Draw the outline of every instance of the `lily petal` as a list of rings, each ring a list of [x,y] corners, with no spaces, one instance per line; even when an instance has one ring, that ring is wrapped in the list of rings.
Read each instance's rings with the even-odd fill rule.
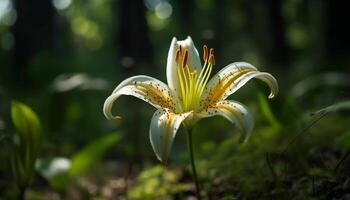
[[[176,51],[181,44],[181,48],[188,51],[188,59],[187,63],[190,71],[194,70],[194,69],[198,71],[199,73],[202,68],[200,59],[199,54],[191,38],[191,37],[188,36],[185,40],[179,41],[175,37],[173,38],[168,52],[167,65],[167,71],[166,69],[167,77],[167,81],[170,88],[178,92],[179,92],[180,88],[179,83],[179,79],[177,71],[176,56]]]
[[[166,163],[172,146],[173,140],[183,120],[185,120],[193,112],[189,112],[180,114],[176,114],[165,109],[160,109],[155,112],[152,118],[150,128],[150,140],[154,151],[157,157],[161,162]]]
[[[138,76],[134,76],[129,78],[125,80],[117,86],[113,92],[106,100],[104,104],[103,110],[106,117],[108,119],[118,122],[120,118],[119,116],[114,116],[111,111],[114,101],[122,95],[129,95],[134,96],[147,102],[159,109],[162,108],[166,108],[174,112],[178,111],[179,107],[179,103],[177,95],[170,89],[169,89],[167,85],[160,81],[154,78],[148,76],[140,75]]]
[[[185,40],[179,41],[177,43],[179,46],[180,44],[182,48],[188,50],[189,55],[188,58],[188,64],[190,68],[190,72],[191,71],[194,69],[196,69],[199,73],[202,67],[199,54],[197,49],[196,48],[192,39],[189,35]]]
[[[215,116],[217,115],[222,116],[232,123],[232,124],[236,125],[237,129],[241,132],[240,142],[243,142],[247,140],[254,127],[254,119],[247,107],[240,103],[235,101],[229,100],[225,100],[219,102],[214,106],[202,111],[202,112],[198,113],[198,115],[202,118]]]
[[[206,87],[201,98],[201,103],[199,109],[204,109],[209,106],[227,98],[227,97],[235,92],[248,82],[251,78],[257,78],[263,81],[269,85],[271,91],[269,97],[272,98],[277,95],[278,91],[278,85],[276,79],[270,74],[265,72],[261,72],[257,70],[254,66],[248,63],[244,62],[236,62],[227,66],[218,72],[215,76],[211,78]]]

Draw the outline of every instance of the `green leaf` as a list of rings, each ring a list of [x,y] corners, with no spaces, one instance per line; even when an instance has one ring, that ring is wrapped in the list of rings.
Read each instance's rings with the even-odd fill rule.
[[[326,114],[333,112],[338,112],[336,111],[350,109],[350,101],[341,101],[343,102],[339,102],[325,108],[319,110],[313,113],[313,115],[317,115]]]
[[[271,124],[279,126],[284,125],[290,125],[294,124],[299,117],[300,115],[299,111],[295,103],[290,97],[286,95],[281,92],[274,98],[272,99],[268,99],[266,94],[268,90],[267,90],[265,85],[259,82],[255,82],[257,86],[258,90],[258,99],[260,106],[261,109],[264,116]]]
[[[11,110],[11,114],[12,120],[16,129],[17,129],[20,141],[19,145],[22,152],[23,161],[25,161],[26,165],[33,165],[34,160],[37,156],[41,143],[41,128],[39,120],[35,113],[29,107],[22,103],[13,100]]]
[[[35,113],[29,107],[22,103],[13,100],[11,110],[11,114],[12,120],[21,137],[21,139],[32,139],[30,138],[36,139],[40,138],[41,134],[41,128],[39,120]]]
[[[350,101],[348,100],[346,101],[342,101],[326,107],[317,111],[311,114],[313,115],[322,117],[330,113],[337,112],[342,110],[346,110],[350,109]],[[350,148],[350,131],[348,131],[336,138],[335,143],[341,150],[346,151]]]
[[[18,186],[23,187],[28,185],[34,173],[34,166],[41,144],[42,135],[41,130],[40,122],[38,118],[31,108],[22,103],[13,100],[11,108],[11,117],[14,125],[17,130],[16,134],[18,135],[19,141],[13,145],[12,150],[12,154],[10,155],[12,172]]]
[[[71,167],[69,171],[70,176],[74,176],[85,172],[93,166],[103,155],[107,150],[111,147],[120,139],[120,135],[116,132],[112,132],[112,133],[106,135],[94,142],[85,147],[72,158]]]
[[[324,88],[325,86],[342,87],[350,87],[350,76],[347,74],[339,72],[328,72],[326,73],[318,74],[310,77],[297,83],[290,91],[292,96],[297,98],[303,96],[311,91],[316,89],[319,88]]]

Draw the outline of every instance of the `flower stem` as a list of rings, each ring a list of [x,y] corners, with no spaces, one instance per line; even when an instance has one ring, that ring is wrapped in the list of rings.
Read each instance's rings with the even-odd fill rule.
[[[192,133],[193,128],[189,128],[188,131],[188,144],[190,156],[192,171],[195,184],[196,188],[196,195],[198,200],[200,200],[201,199],[200,192],[199,184],[197,176],[195,163],[193,151]]]

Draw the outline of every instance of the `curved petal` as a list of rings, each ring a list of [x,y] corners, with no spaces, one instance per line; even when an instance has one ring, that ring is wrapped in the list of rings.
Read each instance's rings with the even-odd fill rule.
[[[112,112],[111,112],[114,101],[121,95],[129,95],[134,96],[147,102],[159,109],[162,108],[166,108],[175,112],[179,112],[179,103],[177,95],[170,89],[169,89],[167,85],[160,81],[154,78],[148,76],[141,75],[137,76],[131,77],[125,80],[117,86],[113,92],[105,101],[103,109],[104,114],[107,118],[111,120],[117,121],[121,118],[118,116],[113,116]]]
[[[166,75],[167,73],[167,82],[170,88],[174,90],[176,90],[178,87],[179,81],[178,79],[176,67],[177,67],[176,63],[176,59],[177,41],[176,37],[173,37],[168,53],[167,62]]]
[[[199,73],[202,67],[199,54],[197,49],[196,48],[192,39],[189,35],[185,40],[179,41],[177,43],[179,46],[180,44],[183,49],[187,49],[189,54],[188,57],[188,64],[190,68],[190,71],[194,70],[195,68]]]
[[[182,49],[184,49],[188,50],[188,59],[187,64],[188,62],[189,70],[191,71],[195,69],[199,72],[200,72],[201,68],[202,68],[200,59],[199,54],[191,38],[191,37],[188,36],[185,40],[179,41],[175,37],[173,38],[168,52],[167,63],[167,71],[166,69],[167,77],[167,81],[170,88],[176,91],[179,91],[179,78],[178,76],[176,66],[177,68],[176,59],[176,52],[180,44]]]
[[[174,137],[175,137],[176,133],[180,126],[183,120],[185,120],[193,112],[189,112],[181,114],[176,114],[165,109],[161,109],[156,111],[153,116],[151,122],[150,129],[149,134],[150,132],[150,140],[154,151],[157,157],[161,162],[166,163],[170,152]]]
[[[268,84],[271,90],[269,97],[270,99],[277,95],[278,91],[278,85],[276,79],[270,74],[265,72],[261,72],[257,70],[254,66],[248,63],[244,62],[237,62],[231,64],[227,66],[221,70],[208,82],[201,98],[201,104],[199,109],[203,109],[209,106],[227,98],[227,97],[235,92],[244,85],[252,78],[257,78],[263,81]]]
[[[246,141],[249,137],[249,136],[253,129],[254,125],[254,119],[247,107],[240,103],[235,101],[228,100],[224,100],[219,102],[214,106],[202,111],[202,112],[198,113],[199,117],[203,118],[208,117],[216,116],[217,115],[222,116],[228,120],[237,127],[237,128],[241,133],[240,142]]]

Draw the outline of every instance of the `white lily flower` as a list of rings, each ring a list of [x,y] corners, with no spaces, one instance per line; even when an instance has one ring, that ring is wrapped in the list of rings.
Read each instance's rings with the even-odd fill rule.
[[[217,115],[222,116],[235,125],[238,130],[242,133],[242,141],[246,140],[252,131],[254,124],[254,120],[247,107],[238,102],[225,99],[248,82],[251,78],[257,78],[267,83],[271,90],[269,98],[273,98],[278,92],[278,85],[276,80],[271,74],[259,71],[251,64],[244,62],[237,62],[230,64],[224,68],[209,80],[212,68],[215,63],[214,50],[203,46],[203,65],[201,65],[200,57],[190,36],[185,40],[179,41],[174,37],[171,43],[168,55],[167,64],[167,79],[168,85],[154,78],[148,76],[142,75],[132,77],[125,80],[117,86],[110,96],[105,101],[103,110],[106,117],[111,120],[119,121],[120,117],[115,116],[111,113],[112,105],[117,98],[122,95],[132,95],[149,103],[157,109],[152,118],[149,133],[152,146],[157,157],[161,162],[166,162],[168,158],[174,138],[181,124],[191,127],[200,119]]]

